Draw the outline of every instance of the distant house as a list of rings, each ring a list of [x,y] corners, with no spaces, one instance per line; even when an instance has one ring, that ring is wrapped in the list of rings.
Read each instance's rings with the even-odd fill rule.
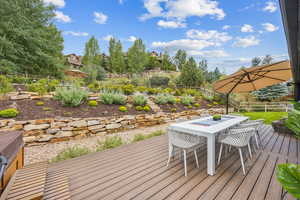
[[[82,61],[82,56],[77,55],[73,53],[74,54],[70,54],[66,55],[66,64],[70,65],[74,68],[79,69],[83,66]]]

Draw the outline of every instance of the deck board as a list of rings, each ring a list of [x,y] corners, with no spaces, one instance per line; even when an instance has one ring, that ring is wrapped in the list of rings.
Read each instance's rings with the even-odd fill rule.
[[[172,200],[184,199],[189,200],[198,199],[202,200],[211,199],[221,200],[234,199],[241,199],[258,200],[262,199],[273,200],[281,199],[283,191],[276,178],[276,166],[281,163],[291,162],[296,163],[300,161],[299,157],[300,144],[299,140],[292,136],[275,134],[270,126],[264,126],[262,130],[262,148],[255,151],[252,160],[245,153],[246,177],[242,172],[238,152],[234,149],[221,159],[221,163],[217,167],[215,176],[207,176],[207,152],[205,144],[200,148],[198,154],[200,167],[196,168],[193,153],[188,153],[188,176],[184,177],[183,164],[178,155],[171,161],[170,166],[166,167],[168,148],[167,136],[160,136],[132,144],[126,145],[110,150],[94,153],[77,158],[48,165],[46,183],[44,184],[40,176],[45,172],[30,166],[18,172],[19,176],[15,176],[16,185],[11,187],[10,196],[19,199],[23,197],[30,198],[29,194],[24,196],[24,192],[30,191],[32,187],[40,191],[39,186],[44,187],[44,191],[37,195],[44,195],[44,199],[50,200],[55,199],[93,200],[100,199],[106,200],[119,199],[124,200],[129,199],[142,200],[146,199],[153,200],[167,199]],[[30,181],[31,186],[24,185],[21,191],[24,181]],[[11,195],[14,190],[19,192],[20,196],[16,193]],[[286,199],[294,199],[287,194]]]

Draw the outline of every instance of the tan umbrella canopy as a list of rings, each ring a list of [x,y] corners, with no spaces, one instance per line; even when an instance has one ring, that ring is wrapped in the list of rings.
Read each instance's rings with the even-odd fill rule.
[[[221,80],[217,81],[213,84],[214,90],[220,93],[227,94],[227,113],[228,111],[228,95],[231,93],[240,93],[253,91],[273,85],[288,81],[292,78],[292,74],[290,64],[290,62],[286,60],[287,61],[283,61],[267,65],[258,66],[242,69],[228,76]]]
[[[87,77],[87,73],[83,72],[79,70],[66,70],[65,73],[65,75],[67,75],[80,78],[86,78]]]

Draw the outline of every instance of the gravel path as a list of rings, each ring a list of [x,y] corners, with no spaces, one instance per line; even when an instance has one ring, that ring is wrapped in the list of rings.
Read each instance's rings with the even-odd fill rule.
[[[96,147],[98,139],[99,141],[104,140],[105,137],[101,136],[93,136],[95,137],[90,137],[78,140],[74,140],[56,143],[51,143],[40,146],[33,146],[25,147],[25,165],[43,161],[46,161],[55,157],[58,153],[62,151],[66,148],[72,147],[76,145],[83,147],[87,147],[93,151]],[[122,137],[123,141],[127,143],[129,143],[136,134],[149,134],[155,131],[163,130],[164,132],[168,124],[165,124],[161,125],[143,128],[130,130],[122,132],[115,133],[108,135],[111,136],[117,135],[121,137]]]

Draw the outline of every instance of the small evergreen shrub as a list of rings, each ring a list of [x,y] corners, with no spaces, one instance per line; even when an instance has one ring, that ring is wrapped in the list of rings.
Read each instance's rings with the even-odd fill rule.
[[[16,117],[19,113],[19,111],[17,109],[13,108],[8,108],[10,109],[1,110],[0,113],[0,117],[5,118],[12,118]]]
[[[115,93],[113,96],[113,104],[118,105],[125,105],[127,102],[127,98],[126,96],[119,93]]]
[[[192,105],[188,105],[187,107],[188,109],[192,109],[194,107]]]
[[[112,104],[119,105],[125,105],[127,102],[127,97],[124,95],[118,92],[106,91],[104,91],[100,96],[101,100],[103,104],[112,105]]]
[[[200,106],[200,104],[199,103],[195,103],[194,106],[194,107],[199,108]]]
[[[87,101],[88,94],[86,91],[76,86],[73,86],[69,88],[64,87],[56,89],[54,98],[57,100],[58,100],[65,106],[75,107],[80,106],[86,99]]]
[[[176,108],[172,108],[171,111],[172,112],[174,113],[178,110]]]
[[[294,102],[294,108],[295,110],[299,110],[300,112],[300,102],[296,102],[295,104]]]
[[[167,103],[172,104],[176,104],[176,98],[172,95],[168,94],[164,95],[166,96],[167,102]]]
[[[154,87],[160,87],[160,86],[164,87],[168,85],[170,79],[167,77],[158,76],[154,76],[149,79],[150,81],[151,86]]]
[[[91,152],[90,151],[88,148],[84,147],[75,146],[73,147],[67,148],[61,152],[49,162],[57,162],[69,159],[74,158],[85,155]]]
[[[159,89],[155,88],[148,88],[147,90],[147,94],[150,95],[155,95],[161,92]]]
[[[141,106],[137,106],[135,107],[136,111],[143,111],[145,109]]]
[[[191,96],[183,96],[181,99],[181,103],[186,106],[188,106],[192,104],[193,104],[194,100],[195,99]]]
[[[124,94],[129,95],[133,94],[135,92],[135,88],[134,85],[130,84],[126,85],[125,85],[121,87],[122,90]]]
[[[161,105],[167,104],[168,103],[168,99],[167,99],[166,95],[162,94],[160,94],[156,96],[154,100],[155,103]]]
[[[44,104],[44,102],[42,101],[37,101],[36,104],[36,106],[43,106]]]
[[[0,75],[0,94],[3,94],[13,91],[14,89],[11,82],[8,78],[3,75]]]
[[[138,106],[145,106],[147,103],[147,98],[145,96],[141,95],[135,95],[133,98],[133,105]]]
[[[98,104],[98,102],[94,100],[90,100],[88,103],[88,105],[92,107],[96,107]]]
[[[43,107],[42,110],[45,111],[51,111],[52,109],[48,107]]]
[[[104,141],[103,142],[99,142],[98,140],[98,145],[96,149],[96,151],[101,151],[107,149],[111,149],[122,145],[123,143],[122,138],[119,136],[115,136],[111,137],[106,137]]]
[[[143,110],[147,112],[151,111],[151,110],[150,106],[147,105],[143,107]]]
[[[293,131],[297,138],[300,138],[300,111],[298,110],[292,110],[290,113],[289,111],[288,118],[285,122],[285,124],[289,129]]]
[[[128,112],[127,108],[124,106],[120,106],[119,109],[119,111],[124,112]]]
[[[55,91],[57,86],[59,85],[59,81],[54,79],[55,80],[41,79],[40,80],[34,83],[27,84],[27,87],[28,91],[35,92],[37,92],[39,95],[43,95],[49,92]]]

